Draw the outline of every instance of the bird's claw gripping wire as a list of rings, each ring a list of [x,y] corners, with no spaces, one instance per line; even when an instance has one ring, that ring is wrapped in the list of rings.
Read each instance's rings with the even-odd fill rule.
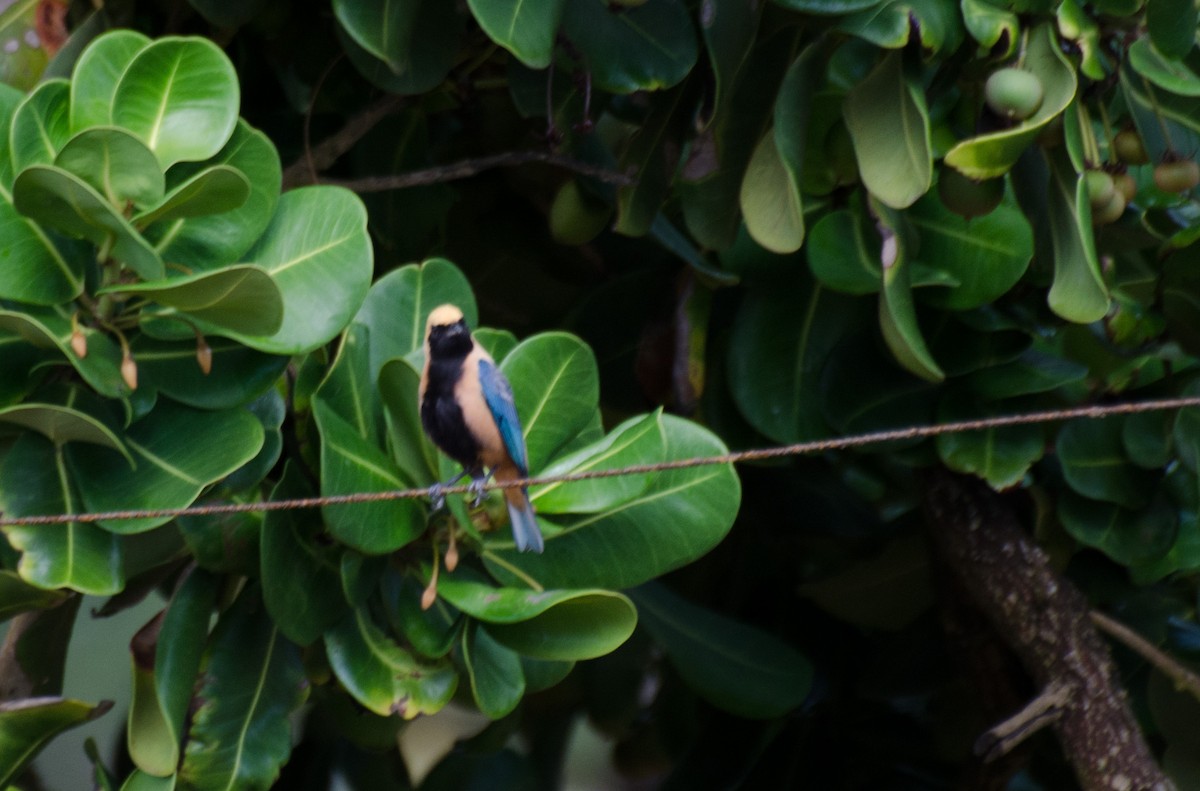
[[[446,496],[444,492],[446,484],[438,482],[431,485],[428,490],[428,496],[431,502],[431,511],[435,512],[443,509],[445,505]]]
[[[485,487],[488,481],[488,477],[472,478],[471,482],[468,486],[468,493],[473,496],[472,508],[477,508],[482,502],[485,496]]]

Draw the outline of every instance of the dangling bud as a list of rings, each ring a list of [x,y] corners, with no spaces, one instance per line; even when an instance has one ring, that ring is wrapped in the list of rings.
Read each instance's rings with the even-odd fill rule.
[[[424,590],[421,597],[421,610],[427,610],[431,608],[435,602],[437,597],[437,580],[436,576]]]
[[[70,339],[70,344],[73,351],[78,358],[82,359],[86,357],[88,350],[88,342],[86,337],[78,327],[74,327]]]
[[[121,375],[126,385],[132,390],[137,390],[137,366],[127,348],[124,353],[120,368]]]
[[[457,544],[453,527],[449,529],[449,543],[444,558],[444,563],[448,572],[452,572],[456,569],[459,559]]]
[[[197,340],[196,357],[198,365],[203,374],[207,376],[211,372],[212,366],[212,351],[202,335],[197,335]]]

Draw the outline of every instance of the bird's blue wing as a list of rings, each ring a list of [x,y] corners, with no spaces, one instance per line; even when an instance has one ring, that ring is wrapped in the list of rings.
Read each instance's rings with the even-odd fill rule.
[[[500,370],[489,360],[479,360],[479,380],[485,401],[497,425],[502,439],[510,457],[520,470],[522,475],[528,475],[527,453],[521,425],[515,406],[511,385]]]

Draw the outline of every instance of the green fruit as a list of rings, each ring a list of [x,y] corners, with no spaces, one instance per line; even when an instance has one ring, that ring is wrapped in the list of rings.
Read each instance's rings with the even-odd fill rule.
[[[1113,189],[1106,203],[1099,207],[1093,207],[1092,220],[1094,225],[1105,225],[1114,222],[1122,216],[1127,204],[1124,195],[1118,190]]]
[[[1171,162],[1164,162],[1157,165],[1154,169],[1153,176],[1156,186],[1164,192],[1179,193],[1191,190],[1200,184],[1200,164],[1192,160],[1183,160]]]
[[[1093,209],[1101,208],[1109,203],[1115,190],[1114,180],[1109,173],[1099,170],[1087,170],[1084,175],[1089,200]]]
[[[608,225],[612,212],[610,207],[582,192],[575,181],[568,181],[561,186],[552,203],[549,212],[549,226],[552,238],[561,244],[577,246],[585,244],[597,236]]]
[[[1135,199],[1137,192],[1137,184],[1134,178],[1127,173],[1120,173],[1113,176],[1113,181],[1116,188],[1124,197],[1127,203],[1131,202]]]
[[[1005,186],[1003,178],[997,178],[981,181],[972,180],[950,166],[943,166],[940,172],[938,183],[938,193],[944,205],[951,211],[969,220],[989,213],[997,207],[1003,198]]]
[[[1007,119],[1017,121],[1024,120],[1034,115],[1041,106],[1044,96],[1043,86],[1037,76],[1026,70],[1011,67],[997,70],[987,80],[984,91],[988,106],[997,114]]]
[[[1134,129],[1126,129],[1119,132],[1113,140],[1114,153],[1123,162],[1130,165],[1140,165],[1149,163],[1149,157],[1141,138]]]

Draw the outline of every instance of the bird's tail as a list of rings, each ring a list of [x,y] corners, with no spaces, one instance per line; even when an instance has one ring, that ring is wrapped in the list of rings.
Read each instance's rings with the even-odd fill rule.
[[[507,488],[504,492],[515,544],[518,551],[530,551],[541,553],[544,549],[544,541],[525,488]],[[496,476],[496,480],[514,479],[518,476],[514,469],[509,476],[498,470]]]

